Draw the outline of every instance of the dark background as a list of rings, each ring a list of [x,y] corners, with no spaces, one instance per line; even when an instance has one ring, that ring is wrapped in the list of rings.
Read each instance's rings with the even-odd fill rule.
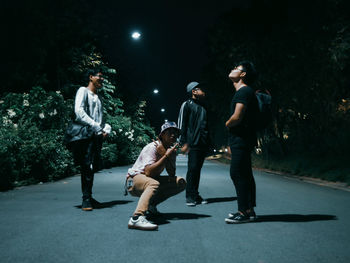
[[[187,98],[185,87],[190,81],[201,81],[201,74],[203,67],[208,61],[207,33],[209,28],[221,14],[229,11],[235,7],[250,8],[251,1],[120,1],[28,1],[22,0],[10,3],[4,3],[3,31],[4,56],[2,67],[3,75],[10,76],[3,89],[9,91],[18,91],[27,90],[35,81],[33,69],[48,72],[54,68],[55,59],[46,56],[50,56],[47,51],[41,52],[43,41],[54,49],[54,45],[59,45],[61,50],[64,39],[59,39],[60,23],[71,24],[69,42],[79,45],[79,34],[74,32],[74,27],[80,24],[85,30],[94,32],[94,42],[102,52],[110,67],[115,68],[117,72],[116,81],[119,95],[124,99],[126,107],[140,99],[145,99],[147,103],[147,116],[156,129],[166,119],[177,121],[177,115],[182,102]],[[131,33],[137,29],[142,35],[140,39],[136,41],[131,38]],[[44,66],[39,65],[42,59],[47,59]],[[152,93],[156,87],[159,91],[158,96]],[[59,85],[64,86],[65,79],[61,79]],[[160,112],[160,108],[165,108],[165,113]],[[82,86],[86,83],[74,83]],[[47,73],[49,77],[55,73]],[[17,76],[11,78],[12,73]],[[30,70],[32,74],[28,77]]]
[[[209,129],[216,150],[227,146],[227,130],[224,125],[229,116],[230,103],[235,91],[227,76],[234,64],[242,60],[252,60],[260,74],[253,88],[268,89],[272,94],[274,119],[270,126],[259,134],[258,144],[253,158],[256,166],[291,172],[298,175],[315,176],[329,180],[350,182],[348,161],[350,152],[350,8],[347,0],[310,0],[192,1],[117,1],[65,0],[58,1],[36,0],[19,0],[1,3],[0,29],[1,35],[1,90],[0,109],[2,116],[0,158],[6,174],[12,174],[8,180],[9,185],[20,177],[42,175],[48,175],[59,178],[65,174],[73,174],[70,168],[63,171],[61,166],[70,161],[70,155],[63,150],[61,141],[67,121],[71,118],[73,101],[77,88],[88,83],[84,74],[90,66],[104,66],[106,80],[101,95],[105,104],[105,113],[115,132],[104,145],[104,158],[112,165],[132,163],[139,150],[157,134],[164,119],[176,121],[181,103],[187,98],[185,87],[191,80],[205,83],[209,116]],[[142,34],[140,41],[134,41],[130,35],[136,29]],[[151,93],[156,87],[159,91],[158,95]],[[43,169],[42,161],[47,164],[47,170]],[[23,105],[28,98],[30,106]],[[54,110],[60,113],[50,116]],[[165,114],[159,111],[165,107]],[[27,163],[33,163],[32,170]],[[41,119],[43,112],[47,117]]]

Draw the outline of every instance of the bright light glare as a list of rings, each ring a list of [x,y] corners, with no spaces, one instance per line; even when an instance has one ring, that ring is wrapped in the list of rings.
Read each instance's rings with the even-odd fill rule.
[[[154,89],[153,92],[154,94],[158,94],[159,92],[159,90],[158,89]]]
[[[165,109],[163,108],[161,108],[161,112],[165,112]]]
[[[166,122],[168,122],[168,119],[163,120]]]
[[[141,36],[142,35],[138,32],[133,32],[132,34],[132,38],[135,39],[139,39]]]

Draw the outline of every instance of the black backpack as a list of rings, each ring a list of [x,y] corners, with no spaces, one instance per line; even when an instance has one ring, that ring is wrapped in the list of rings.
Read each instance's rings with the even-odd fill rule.
[[[257,90],[255,94],[258,102],[258,112],[256,118],[256,123],[255,127],[257,131],[260,131],[265,129],[271,123],[273,119],[272,104],[272,98],[270,92],[266,90],[265,91]]]

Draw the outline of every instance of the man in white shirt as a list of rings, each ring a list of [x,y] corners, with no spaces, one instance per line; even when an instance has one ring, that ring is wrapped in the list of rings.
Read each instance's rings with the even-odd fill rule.
[[[128,192],[132,195],[140,197],[138,204],[128,224],[128,228],[144,230],[156,230],[158,226],[148,221],[145,216],[147,212],[153,215],[159,214],[156,206],[170,197],[182,192],[186,186],[186,182],[184,178],[175,176],[176,170],[176,150],[178,145],[176,141],[179,135],[179,130],[174,122],[167,122],[162,125],[160,134],[158,140],[150,143],[144,147],[134,165],[128,171],[126,184]],[[168,176],[160,176],[161,172],[166,169]]]
[[[100,69],[93,69],[88,71],[89,83],[87,87],[80,87],[75,98],[75,106],[74,108],[76,117],[75,122],[83,127],[87,127],[89,136],[77,139],[73,144],[72,149],[75,161],[80,165],[81,173],[81,186],[83,195],[82,198],[82,210],[87,211],[93,210],[93,207],[98,205],[98,202],[92,198],[92,191],[94,176],[94,172],[99,170],[100,155],[101,151],[103,138],[107,136],[111,131],[111,126],[103,123],[103,114],[102,105],[97,92],[102,86],[103,80],[103,76]]]

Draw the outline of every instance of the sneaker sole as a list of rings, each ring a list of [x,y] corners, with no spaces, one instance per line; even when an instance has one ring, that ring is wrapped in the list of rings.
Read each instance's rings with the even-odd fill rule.
[[[92,208],[82,208],[83,211],[92,211],[94,209]]]
[[[226,218],[225,221],[226,223],[231,224],[238,224],[251,222],[251,220],[250,219],[242,221],[231,220]]]
[[[195,207],[197,205],[193,203],[186,203],[187,206],[191,207]]]
[[[139,230],[150,231],[157,230],[158,228],[158,226],[157,226],[150,228],[145,228],[132,225],[128,225],[128,229],[135,229]]]

